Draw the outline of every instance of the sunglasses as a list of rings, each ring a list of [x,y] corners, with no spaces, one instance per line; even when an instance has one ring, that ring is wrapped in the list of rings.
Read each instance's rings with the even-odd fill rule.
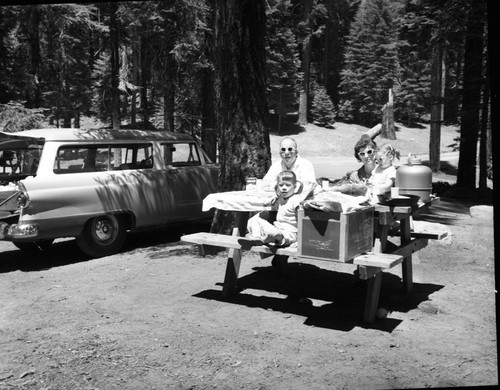
[[[286,152],[288,150],[290,152],[292,152],[296,149],[292,147],[288,147],[290,148],[281,148],[280,151],[282,152]]]
[[[359,156],[364,157],[365,155],[365,154],[369,156],[372,155],[372,154],[374,151],[370,149],[365,152],[359,152],[358,154]]]
[[[377,160],[382,160],[388,155],[389,151],[388,151],[382,155],[377,156],[376,159]]]

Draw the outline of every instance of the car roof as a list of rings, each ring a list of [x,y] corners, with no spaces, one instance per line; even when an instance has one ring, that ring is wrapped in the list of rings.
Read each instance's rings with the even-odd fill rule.
[[[86,141],[109,140],[140,140],[149,141],[153,140],[160,141],[193,141],[194,138],[188,134],[163,131],[155,131],[139,130],[123,129],[119,130],[103,129],[57,128],[45,128],[43,129],[35,129],[12,133],[0,132],[1,138],[8,137],[26,137],[42,139],[49,141]]]

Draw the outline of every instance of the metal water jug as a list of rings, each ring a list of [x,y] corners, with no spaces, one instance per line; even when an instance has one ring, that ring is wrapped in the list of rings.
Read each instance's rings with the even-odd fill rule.
[[[408,159],[408,165],[401,165],[396,172],[396,187],[399,187],[399,195],[419,195],[422,201],[429,201],[432,190],[432,170],[427,166],[423,165],[421,159],[416,157],[417,156],[410,155]]]

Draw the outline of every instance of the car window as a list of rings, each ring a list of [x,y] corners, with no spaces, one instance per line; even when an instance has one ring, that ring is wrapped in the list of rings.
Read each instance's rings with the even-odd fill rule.
[[[177,167],[184,166],[197,166],[201,165],[201,161],[196,143],[166,143],[161,145],[162,147],[163,158],[166,165],[169,165]]]
[[[112,152],[114,164],[114,169],[149,169],[153,167],[153,158],[152,147],[151,143],[146,145],[130,145],[126,147],[120,147],[122,148],[114,147],[112,148]],[[116,164],[121,161],[120,165]]]
[[[40,159],[41,151],[40,149],[35,147],[31,148],[26,147],[24,148],[18,148],[4,149],[0,150],[0,174],[7,174],[12,175],[16,174],[23,175],[32,175],[36,173]]]
[[[128,145],[92,145],[84,146],[70,145],[59,147],[54,165],[54,172],[58,174],[104,171],[112,170],[149,169],[153,167],[152,148],[152,144],[132,144]]]

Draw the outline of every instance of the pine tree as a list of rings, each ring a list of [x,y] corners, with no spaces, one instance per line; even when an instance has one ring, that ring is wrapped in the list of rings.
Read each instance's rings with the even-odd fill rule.
[[[351,119],[363,125],[371,126],[380,121],[380,111],[387,100],[387,91],[397,83],[399,73],[397,57],[397,36],[394,29],[392,12],[387,0],[367,0],[362,2],[352,25],[348,40],[347,51],[345,57],[345,67],[342,72],[341,91],[341,101],[339,111],[340,116],[345,120]]]
[[[310,113],[311,118],[314,124],[329,128],[333,128],[335,121],[335,114],[336,116],[335,108],[329,96],[328,95],[325,87],[314,82],[313,87],[313,98]]]
[[[91,45],[91,31],[98,31],[104,28],[96,19],[96,9],[93,5],[73,4],[52,4],[43,6],[43,34],[44,38],[41,43],[42,62],[43,66],[40,72],[40,80],[42,91],[43,105],[50,108],[53,117],[59,126],[59,120],[63,120],[62,126],[71,127],[71,119],[74,118],[77,125],[80,114],[90,110],[92,103],[92,93],[93,83],[91,77],[91,70],[89,66],[90,58],[93,54],[90,49]]]

